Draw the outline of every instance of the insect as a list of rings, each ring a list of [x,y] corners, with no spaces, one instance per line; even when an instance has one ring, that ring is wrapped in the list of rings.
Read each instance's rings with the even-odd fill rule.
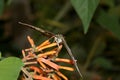
[[[59,34],[55,34],[53,33],[42,29],[31,25],[25,23],[19,22],[19,24],[21,24],[25,26],[29,27],[40,32],[42,34],[51,39],[54,39],[54,42],[58,43],[56,44],[58,47],[58,49],[62,47],[59,46],[64,45],[68,53],[72,60],[75,67],[81,78],[82,78],[82,75],[78,67],[77,62],[77,61],[74,57],[71,50],[67,44],[67,43],[64,38],[63,35]],[[47,62],[45,63],[49,62],[43,59],[40,60],[46,61],[43,63]],[[55,66],[53,63],[54,66],[50,65],[50,66],[54,67]],[[33,44],[32,46],[34,46]],[[47,53],[46,52],[46,54],[47,54]],[[25,71],[25,70],[24,69],[24,71]]]

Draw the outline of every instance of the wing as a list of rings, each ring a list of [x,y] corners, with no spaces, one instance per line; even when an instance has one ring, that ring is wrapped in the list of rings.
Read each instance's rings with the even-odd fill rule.
[[[63,35],[60,34],[56,35],[53,33],[42,29],[31,25],[25,23],[19,22],[19,24],[21,24],[31,28],[38,31],[47,37],[50,37],[48,38],[53,37],[54,37],[54,38],[58,45],[62,43],[65,47],[69,55],[73,61],[74,65],[80,76],[82,79],[82,75],[78,67],[77,62],[77,61],[74,57],[71,50],[67,44],[66,40],[64,39]]]
[[[22,22],[18,22],[18,23],[28,27],[40,32],[41,33],[46,36],[49,37],[55,36],[54,35],[52,32],[46,31],[40,28],[27,24]]]

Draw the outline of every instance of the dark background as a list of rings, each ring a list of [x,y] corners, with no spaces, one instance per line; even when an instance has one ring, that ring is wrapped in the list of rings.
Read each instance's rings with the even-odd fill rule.
[[[83,74],[84,80],[119,80],[120,78],[120,40],[116,37],[108,30],[96,23],[96,17],[98,17],[99,11],[101,9],[108,11],[110,7],[109,6],[109,5],[101,1],[94,15],[92,20],[88,31],[86,35],[83,32],[83,28],[82,23],[72,6],[69,1],[70,0],[4,0],[4,6],[3,13],[0,17],[0,50],[2,54],[3,57],[7,57],[12,56],[21,57],[21,50],[29,47],[30,46],[28,42],[26,37],[29,35],[33,38],[37,46],[39,44],[44,40],[47,39],[45,36],[41,35],[41,33],[37,31],[35,31],[29,28],[22,25],[18,24],[19,21],[33,25],[37,27],[40,27],[44,29],[57,34],[58,33],[63,34],[65,38],[73,53],[74,57],[78,60],[78,64],[82,74]],[[70,79],[71,80],[78,80],[79,76],[77,72],[72,72],[66,71],[64,72]],[[68,55],[65,50],[64,48],[61,52],[60,56],[63,57],[68,57]],[[117,5],[115,6],[120,6],[120,1],[118,0],[113,0],[113,4]],[[119,12],[118,10],[118,14],[120,15]]]

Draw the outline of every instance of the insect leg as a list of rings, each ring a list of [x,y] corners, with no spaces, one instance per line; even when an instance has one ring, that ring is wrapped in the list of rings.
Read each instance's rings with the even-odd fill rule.
[[[74,62],[74,65],[76,69],[81,77],[82,79],[82,75],[78,67],[77,62],[77,61],[74,57],[71,50],[67,44],[67,43],[62,35],[60,35],[61,40],[62,38],[63,44],[67,50],[68,53]]]

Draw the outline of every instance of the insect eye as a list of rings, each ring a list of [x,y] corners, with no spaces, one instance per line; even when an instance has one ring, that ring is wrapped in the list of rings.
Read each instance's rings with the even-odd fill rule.
[[[61,40],[63,39],[55,37],[55,41],[59,44],[63,41]]]
[[[40,32],[44,35],[50,39],[47,40],[43,43],[38,46],[35,46],[33,41],[29,36],[28,38],[31,45],[33,47],[29,49],[25,49],[26,52],[27,50],[27,54],[30,50],[30,53],[32,48],[35,48],[35,50],[33,49],[32,52],[34,55],[33,54],[31,58],[31,54],[29,54],[27,56],[27,60],[26,57],[25,53],[23,50],[22,53],[24,58],[22,59],[26,61],[26,64],[33,64],[37,65],[36,64],[40,66],[38,67],[42,67],[46,69],[47,67],[50,70],[49,72],[46,73],[43,68],[43,72],[47,74],[47,75],[44,75],[43,74],[44,73],[41,73],[43,76],[39,75],[35,75],[33,78],[37,77],[35,78],[38,79],[38,76],[40,80],[50,80],[48,74],[50,73],[51,74],[51,69],[53,74],[54,72],[53,77],[56,76],[55,74],[59,75],[57,77],[57,78],[61,77],[65,80],[68,80],[67,77],[66,77],[61,73],[57,70],[60,69],[65,69],[71,71],[73,71],[73,68],[60,66],[53,62],[56,60],[53,58],[56,58],[62,47],[63,45],[66,48],[67,52],[71,58],[73,62],[72,65],[73,63],[80,76],[82,79],[82,75],[78,67],[76,60],[73,55],[71,50],[67,44],[66,40],[64,39],[63,35],[59,34],[55,35],[55,34],[44,30],[40,28],[35,27],[31,25],[24,23],[20,22],[18,23],[29,27]],[[71,63],[71,61],[67,59],[59,59],[59,58],[55,61],[58,62],[56,61],[61,62],[66,62]],[[36,57],[37,59],[37,61],[35,62],[29,62],[27,61],[33,59],[33,57],[34,57],[36,61]],[[26,73],[27,70],[21,70],[28,76],[26,77],[32,76],[28,74],[29,72]],[[40,53],[36,54],[35,53],[37,49],[37,53],[38,52]],[[56,80],[55,78],[52,79]],[[27,66],[23,67],[26,68],[26,67]],[[39,58],[38,56],[39,54]]]

